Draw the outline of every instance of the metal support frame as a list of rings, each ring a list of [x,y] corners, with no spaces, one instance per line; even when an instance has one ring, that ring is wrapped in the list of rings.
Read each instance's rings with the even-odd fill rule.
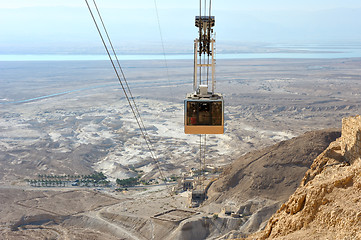
[[[211,70],[211,94],[214,94],[215,88],[215,39],[210,37],[213,35],[213,31],[212,27],[216,24],[213,16],[209,17],[196,17],[196,26],[199,27],[200,37],[201,39],[197,38],[194,42],[194,73],[193,90],[195,94],[199,94],[199,86],[203,84],[204,79],[202,78],[205,71],[202,71],[203,67],[205,69]],[[204,62],[207,60],[208,63],[202,63],[202,56]],[[208,60],[209,56],[211,58],[209,62]]]

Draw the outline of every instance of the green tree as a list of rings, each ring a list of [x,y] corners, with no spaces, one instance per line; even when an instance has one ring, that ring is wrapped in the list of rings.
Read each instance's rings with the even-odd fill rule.
[[[138,184],[138,178],[136,178],[130,177],[132,178],[125,179],[119,180],[121,179],[116,179],[116,184],[123,187],[129,187],[134,186]]]

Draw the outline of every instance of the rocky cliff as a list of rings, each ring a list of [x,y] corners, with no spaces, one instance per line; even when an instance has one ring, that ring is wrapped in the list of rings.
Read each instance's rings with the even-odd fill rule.
[[[361,239],[361,136],[361,116],[356,116],[343,119],[342,136],[331,144],[324,152],[317,157],[303,178],[299,187],[270,219],[263,231],[257,234],[250,236],[249,239]]]

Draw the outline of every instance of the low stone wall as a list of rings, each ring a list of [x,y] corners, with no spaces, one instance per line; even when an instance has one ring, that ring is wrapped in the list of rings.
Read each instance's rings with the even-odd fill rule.
[[[342,128],[341,145],[341,149],[342,153],[349,162],[352,163],[361,156],[361,116],[357,114],[357,116],[345,118],[342,121]]]

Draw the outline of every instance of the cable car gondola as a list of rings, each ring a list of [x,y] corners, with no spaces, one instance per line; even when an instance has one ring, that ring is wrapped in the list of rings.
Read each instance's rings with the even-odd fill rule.
[[[224,134],[223,103],[223,98],[221,94],[207,94],[205,95],[188,93],[184,102],[185,104],[185,134]],[[201,90],[204,86],[200,86]]]
[[[195,21],[195,26],[199,28],[199,39],[195,39],[194,44],[194,68],[193,93],[188,93],[184,102],[184,130],[186,134],[224,134],[224,103],[222,95],[214,92],[215,86],[215,60],[214,56],[215,50],[215,41],[212,37],[213,33],[213,28],[215,24],[215,20],[214,16],[196,16]],[[211,85],[211,91],[208,90],[208,85],[210,79]],[[208,78],[211,74],[211,79]]]

